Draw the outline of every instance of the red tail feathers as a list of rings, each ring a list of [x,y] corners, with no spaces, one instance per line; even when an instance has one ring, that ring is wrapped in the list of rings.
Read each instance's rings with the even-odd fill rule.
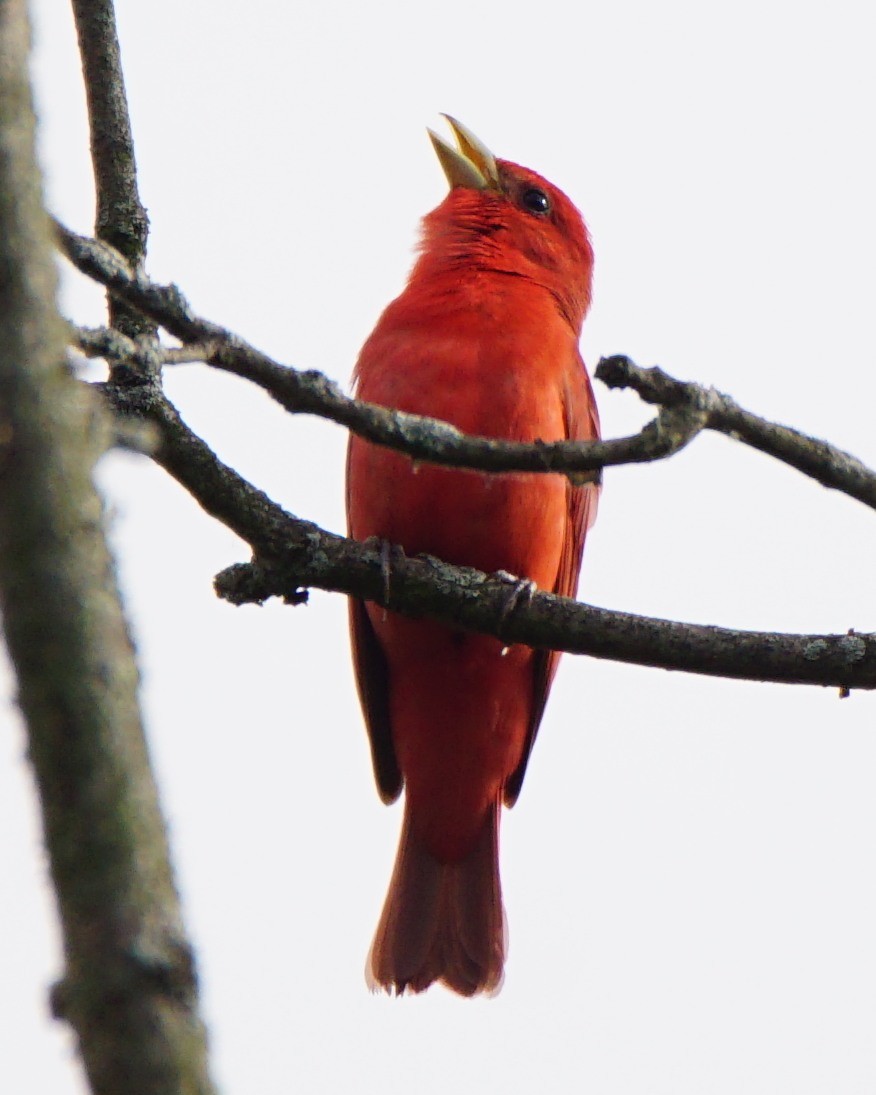
[[[422,992],[437,980],[461,995],[494,994],[501,988],[506,950],[506,933],[498,865],[499,802],[488,812],[477,841],[465,859],[447,864],[437,860],[424,846],[411,823],[410,810],[406,802],[400,844],[388,894],[366,966],[366,978],[370,988],[398,994]]]

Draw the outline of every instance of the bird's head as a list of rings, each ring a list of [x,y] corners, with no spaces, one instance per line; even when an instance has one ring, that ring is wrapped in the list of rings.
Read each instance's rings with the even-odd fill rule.
[[[593,253],[587,228],[578,210],[563,192],[530,169],[494,157],[484,144],[458,121],[446,115],[458,147],[454,147],[430,130],[429,135],[452,190],[441,204],[425,218],[421,249],[425,260],[526,278],[550,292],[577,334],[591,302]]]

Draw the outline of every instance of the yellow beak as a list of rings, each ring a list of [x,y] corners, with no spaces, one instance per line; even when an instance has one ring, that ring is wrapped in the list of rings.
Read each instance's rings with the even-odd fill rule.
[[[454,148],[429,128],[428,132],[434,148],[451,188],[460,186],[472,189],[500,189],[499,174],[495,158],[486,146],[469,130],[453,117],[445,114],[459,148]]]

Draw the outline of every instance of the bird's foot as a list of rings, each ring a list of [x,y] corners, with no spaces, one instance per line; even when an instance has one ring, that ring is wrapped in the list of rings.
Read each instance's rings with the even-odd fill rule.
[[[506,571],[500,570],[495,572],[494,576],[511,585],[506,602],[503,606],[498,621],[500,631],[520,604],[524,604],[528,606],[537,590],[536,582],[526,578],[521,578]],[[503,655],[507,653],[509,646],[504,646],[502,650]]]
[[[386,612],[391,596],[392,563],[394,559],[403,559],[405,555],[403,549],[399,546],[379,537],[374,536],[367,539],[364,543],[369,547],[377,549],[380,557],[380,565],[383,588],[384,612]]]

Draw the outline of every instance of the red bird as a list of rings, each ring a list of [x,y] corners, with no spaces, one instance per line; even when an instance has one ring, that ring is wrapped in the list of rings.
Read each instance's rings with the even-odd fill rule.
[[[379,793],[387,804],[406,791],[402,836],[390,888],[369,957],[368,984],[395,993],[422,991],[437,980],[462,995],[497,992],[502,980],[506,943],[498,864],[500,805],[515,803],[560,655],[519,645],[506,649],[496,639],[390,613],[371,603],[350,601],[353,656]],[[497,159],[460,123],[448,117],[458,149],[429,133],[452,190],[424,220],[420,254],[403,293],[384,310],[356,365],[356,395],[362,400],[445,420],[469,434],[523,441],[599,438],[598,414],[577,343],[591,299],[592,249],[583,218],[565,195],[531,170]],[[347,503],[349,534],[359,541],[374,538],[487,572],[504,571],[562,595],[575,596],[586,530],[595,518],[597,491],[558,474],[489,474],[414,464],[408,457],[351,436],[348,455]]]

